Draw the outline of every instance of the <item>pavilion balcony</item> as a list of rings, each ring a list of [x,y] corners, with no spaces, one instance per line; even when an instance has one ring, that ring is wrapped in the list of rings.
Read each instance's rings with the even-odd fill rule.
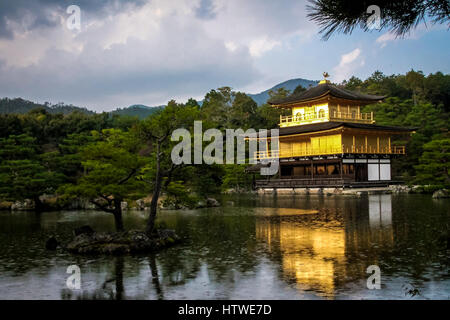
[[[260,160],[278,158],[293,158],[298,157],[321,156],[325,156],[343,154],[376,154],[403,155],[407,152],[405,146],[378,147],[366,146],[342,146],[338,147],[334,147],[315,149],[291,150],[281,150],[281,154],[279,150],[273,151],[260,151],[255,153],[256,160]]]
[[[373,112],[369,113],[351,113],[334,111],[328,112],[321,110],[320,112],[304,113],[306,114],[295,116],[280,116],[280,127],[285,127],[301,125],[321,122],[328,121],[339,121],[361,123],[371,124],[375,122],[374,119]]]

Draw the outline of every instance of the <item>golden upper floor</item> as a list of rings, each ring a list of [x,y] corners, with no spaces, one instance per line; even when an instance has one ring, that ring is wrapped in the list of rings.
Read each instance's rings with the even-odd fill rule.
[[[371,124],[375,123],[373,113],[361,113],[361,106],[381,101],[385,97],[364,94],[347,90],[333,85],[327,80],[323,80],[317,86],[299,94],[276,100],[269,102],[273,107],[286,109],[290,109],[291,113],[289,116],[280,116],[280,127],[286,127],[332,121]]]
[[[299,125],[323,122],[328,121],[350,122],[359,123],[365,123],[370,124],[375,123],[373,113],[360,113],[360,106],[350,106],[330,105],[326,104],[324,105],[315,105],[311,107],[300,107],[292,108],[292,115],[288,116],[280,116],[280,127],[296,126]]]

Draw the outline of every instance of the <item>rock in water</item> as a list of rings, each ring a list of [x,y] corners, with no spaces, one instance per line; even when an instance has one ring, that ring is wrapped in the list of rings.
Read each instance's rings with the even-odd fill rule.
[[[136,230],[127,231],[112,233],[103,233],[81,234],[75,237],[65,248],[70,252],[80,254],[114,254],[145,253],[152,252],[169,247],[177,243],[181,240],[172,230],[156,230],[155,235],[150,237],[144,232]]]
[[[140,200],[136,200],[136,204],[137,210],[145,210],[145,203],[143,199],[138,199]]]
[[[54,237],[50,237],[47,241],[45,246],[46,246],[47,251],[48,250],[56,250],[57,246],[58,246],[58,242],[56,238]]]
[[[445,189],[440,189],[442,190],[438,190],[433,193],[432,198],[436,199],[441,198],[448,198],[450,197],[450,193],[449,191]]]
[[[91,235],[95,232],[94,231],[90,226],[86,225],[84,226],[82,226],[73,230],[74,236],[77,236],[83,234]]]
[[[26,199],[22,201],[17,201],[12,204],[11,206],[11,210],[14,211],[30,211],[35,209],[35,206],[34,201],[33,201],[29,199]]]
[[[220,204],[216,199],[212,198],[207,198],[206,203],[207,207],[219,207],[220,205]]]

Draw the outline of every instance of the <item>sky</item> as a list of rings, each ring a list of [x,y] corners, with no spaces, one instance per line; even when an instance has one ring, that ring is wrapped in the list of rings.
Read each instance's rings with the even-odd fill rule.
[[[0,0],[0,97],[19,97],[41,103],[46,102],[71,104],[97,111],[107,111],[136,104],[153,106],[165,104],[172,99],[183,102],[191,97],[201,100],[209,90],[225,86],[248,93],[258,93],[284,81],[294,78],[320,80],[324,71],[328,72],[333,82],[340,82],[354,75],[364,79],[377,70],[389,75],[407,72],[412,69],[430,73],[450,71],[450,33],[445,25],[421,24],[404,38],[398,39],[386,30],[367,32],[357,30],[350,35],[335,34],[328,42],[321,39],[318,26],[307,18],[306,1],[296,0],[90,0],[22,0],[8,1]],[[66,11],[71,4],[80,7],[80,21],[73,10]],[[79,20],[79,28],[74,28]]]

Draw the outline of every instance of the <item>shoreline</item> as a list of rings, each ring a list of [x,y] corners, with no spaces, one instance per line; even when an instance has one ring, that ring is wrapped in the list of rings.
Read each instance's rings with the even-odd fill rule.
[[[412,186],[404,185],[391,185],[387,187],[351,188],[341,188],[343,187],[332,188],[260,188],[256,190],[240,190],[238,191],[230,189],[221,193],[220,196],[247,195],[256,195],[260,196],[269,195],[316,195],[335,196],[339,195],[348,196],[356,196],[382,194],[416,194],[429,195],[435,199],[450,198],[450,191],[444,188],[435,190],[429,188],[431,186],[417,185]],[[58,197],[45,195],[42,202],[46,205],[46,211],[83,210],[88,210],[101,211],[89,202],[82,199],[77,199],[68,205],[62,205],[58,204]],[[208,197],[205,201],[201,200],[193,207],[189,207],[183,204],[171,205],[164,205],[161,200],[158,207],[162,211],[182,210],[197,209],[223,206],[220,202],[212,197]],[[14,201],[0,201],[0,211],[34,211],[34,202],[29,199]],[[122,211],[149,211],[149,206],[142,200],[138,200],[131,202],[122,202]],[[135,203],[131,207],[129,203]]]

